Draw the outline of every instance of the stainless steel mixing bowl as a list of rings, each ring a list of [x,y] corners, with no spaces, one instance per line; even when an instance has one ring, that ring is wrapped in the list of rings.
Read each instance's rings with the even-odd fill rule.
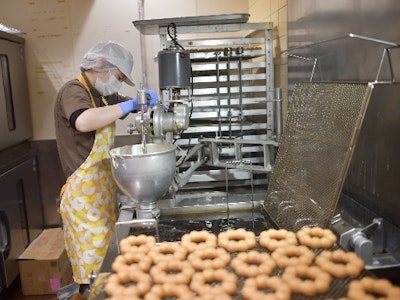
[[[171,144],[147,144],[145,153],[142,144],[128,145],[116,148],[110,149],[111,167],[113,176],[118,186],[124,194],[136,200],[140,206],[152,205],[164,195],[172,184],[176,169],[176,157],[175,146]]]

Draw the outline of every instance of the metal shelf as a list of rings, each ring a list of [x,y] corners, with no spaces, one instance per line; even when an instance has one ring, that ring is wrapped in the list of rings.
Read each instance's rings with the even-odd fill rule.
[[[167,49],[171,42],[167,31],[170,24],[175,23],[180,45],[190,53],[192,73],[192,90],[182,90],[181,95],[192,99],[192,110],[189,128],[181,134],[181,138],[175,141],[183,153],[199,143],[204,144],[204,154],[207,158],[206,164],[194,172],[187,185],[188,192],[196,185],[200,186],[207,181],[212,181],[214,186],[225,186],[224,162],[240,158],[249,159],[253,166],[238,165],[230,166],[228,177],[231,186],[242,188],[249,185],[250,177],[255,176],[255,181],[261,189],[267,190],[268,176],[273,166],[275,151],[277,146],[275,124],[274,74],[273,51],[273,24],[269,22],[259,23],[247,23],[248,15],[244,14],[209,16],[194,18],[175,18],[135,21],[134,25],[143,34],[158,34],[160,39],[160,49]],[[185,172],[194,162],[189,160],[180,166],[179,173]],[[185,192],[185,187],[177,192]]]

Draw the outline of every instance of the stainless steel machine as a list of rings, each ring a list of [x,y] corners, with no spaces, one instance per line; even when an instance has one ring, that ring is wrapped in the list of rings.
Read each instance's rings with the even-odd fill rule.
[[[400,7],[398,1],[390,0],[377,7],[370,1],[348,5],[348,1],[340,0],[330,5],[320,5],[316,0],[300,0],[288,3],[288,49],[281,54],[288,56],[288,85],[289,103],[297,83],[326,82],[337,85],[338,89],[342,90],[340,97],[350,102],[356,94],[355,88],[345,92],[344,86],[350,83],[365,84],[369,83],[372,87],[365,89],[371,92],[364,95],[369,102],[351,148],[352,154],[347,162],[337,187],[335,205],[329,206],[322,205],[320,212],[337,234],[343,248],[356,251],[363,257],[367,264],[367,268],[382,276],[399,280],[400,225],[398,212],[400,208],[398,198],[399,191],[398,179],[400,175],[398,154],[400,147],[397,136],[399,125],[398,87],[400,52],[399,44],[400,38],[399,32],[395,29],[399,23],[397,16]],[[329,161],[319,163],[313,168],[318,168],[318,174],[325,174],[312,184],[319,191],[325,194],[332,183],[324,184],[328,165],[333,163]],[[338,99],[324,89],[317,89],[322,102],[326,102],[327,107]],[[310,180],[309,172],[302,172],[297,180]],[[327,143],[328,146],[336,140],[336,132]],[[337,114],[347,114],[347,105]],[[320,108],[321,117],[325,117],[328,112]],[[316,200],[312,206],[315,213],[319,202]],[[315,113],[313,105],[310,111]],[[379,23],[371,21],[380,19]]]
[[[127,130],[131,133],[136,132],[141,135],[141,145],[127,146],[114,149],[110,152],[115,179],[129,202],[124,208],[134,209],[138,219],[156,218],[161,214],[173,214],[197,208],[205,211],[226,209],[226,189],[228,180],[230,190],[240,189],[239,197],[229,196],[236,206],[248,208],[254,195],[258,196],[258,201],[262,201],[280,135],[280,98],[275,99],[275,91],[273,87],[272,28],[270,23],[247,24],[248,14],[160,19],[133,22],[143,34],[159,34],[161,49],[157,56],[159,72],[160,104],[136,115],[134,123]],[[193,32],[205,32],[212,36],[221,32],[249,35],[244,37],[211,39],[208,35],[204,40],[178,39],[177,34],[192,35]],[[250,186],[257,186],[262,189],[258,194],[251,191]],[[141,90],[138,97],[146,104],[145,94]],[[211,176],[215,186],[209,186]],[[212,199],[212,203],[205,203],[206,199]],[[175,173],[172,167],[175,162]]]
[[[360,163],[368,166],[371,158],[378,161],[382,159],[387,160],[396,147],[386,146],[387,142],[394,133],[388,128],[396,128],[399,124],[395,113],[400,91],[400,84],[389,82],[332,82],[328,83],[314,82],[295,85],[291,106],[282,141],[278,152],[264,206],[266,211],[278,227],[296,231],[305,226],[331,227],[338,234],[340,246],[349,251],[354,251],[365,260],[366,269],[373,270],[394,269],[400,266],[398,243],[399,230],[388,221],[388,214],[384,213],[379,203],[375,203],[377,210],[373,212],[356,204],[346,193],[345,187],[355,178],[359,179],[365,175],[365,169],[360,169]],[[396,158],[388,160],[386,165],[375,165],[377,173],[389,173],[397,169]],[[388,177],[383,184],[390,186],[392,181]],[[375,147],[383,151],[370,153]],[[392,220],[397,220],[397,214],[393,212]],[[395,108],[389,111],[385,106]]]
[[[142,144],[137,150],[148,146],[148,153],[127,148],[116,149],[111,154],[115,166],[125,166],[125,169],[115,170],[117,180],[125,194],[136,199],[136,217],[144,221],[159,216],[175,219],[184,217],[188,219],[195,218],[196,213],[210,219],[215,212],[224,212],[227,218],[234,207],[244,210],[254,209],[254,200],[263,207],[261,213],[265,221],[264,225],[287,228],[295,231],[306,225],[330,227],[336,232],[343,248],[357,252],[365,260],[368,270],[395,269],[398,265],[398,228],[384,217],[397,221],[396,211],[381,210],[377,203],[375,212],[364,212],[360,220],[354,217],[360,208],[346,192],[353,191],[349,182],[360,179],[359,173],[369,176],[359,165],[370,165],[371,158],[367,150],[370,138],[377,142],[379,157],[393,157],[393,148],[387,146],[386,130],[394,126],[396,118],[388,107],[396,107],[396,97],[398,85],[392,82],[338,82],[298,84],[295,90],[296,105],[290,109],[287,123],[282,135],[277,123],[280,95],[268,85],[262,100],[267,106],[266,134],[252,140],[253,129],[245,130],[247,124],[238,117],[249,113],[239,105],[257,99],[257,91],[242,92],[247,88],[244,75],[235,73],[228,67],[237,62],[238,72],[244,65],[244,57],[237,56],[235,63],[229,51],[211,49],[201,50],[207,52],[199,54],[199,49],[190,52],[191,73],[186,60],[188,53],[181,45],[193,45],[205,47],[201,42],[183,41],[178,46],[174,41],[175,36],[168,31],[171,26],[177,31],[182,27],[164,24],[171,19],[136,23],[143,32],[153,32],[156,23],[158,32],[171,36],[171,43],[159,54],[161,105],[138,115],[134,126],[142,135]],[[193,116],[193,112],[204,113],[206,107],[198,103],[211,100],[202,93],[213,94],[216,106],[215,121],[210,117],[215,135],[197,136],[198,141],[191,146],[187,135],[195,134],[195,127],[206,126]],[[137,174],[130,174],[126,166],[128,160],[134,162],[141,155],[158,165],[146,176],[154,182],[149,184]],[[193,70],[211,62],[214,64],[214,72],[206,75],[216,80],[206,93],[199,87],[206,79],[193,77]],[[200,178],[199,171],[205,172],[207,167],[207,183],[213,192],[199,192],[191,178]],[[259,178],[252,178],[256,172],[268,174],[268,182],[260,181],[269,190],[261,192],[259,199],[253,188]],[[149,200],[133,188],[146,186],[156,195]],[[237,170],[245,172],[249,180],[242,185],[235,186],[238,174]],[[379,172],[397,173],[391,161],[386,164],[389,171],[379,168]],[[193,187],[194,193],[184,193],[181,198],[178,192],[187,186]],[[232,196],[227,189],[238,187],[244,192]],[[170,171],[168,180],[160,171],[164,163]],[[167,183],[159,190],[154,188],[158,181]],[[194,29],[182,24],[183,31],[190,32]],[[214,76],[222,71],[221,64],[226,69],[224,75]],[[185,162],[189,165],[181,172],[181,162]],[[233,135],[241,130],[249,136]],[[259,155],[256,159],[248,154],[253,151]],[[377,130],[371,130],[376,122],[380,124]],[[209,175],[218,167],[218,175]],[[275,161],[274,150],[280,145]],[[172,153],[182,153],[182,147],[187,147],[181,156]],[[232,116],[237,113],[238,118],[234,122]],[[252,102],[253,108],[257,109],[257,102]],[[150,137],[152,144],[145,144]],[[241,26],[248,25],[242,19]],[[162,37],[162,45],[168,45]],[[198,89],[191,87],[194,81]],[[204,186],[204,181],[196,184]],[[231,84],[237,81],[238,87]],[[160,146],[152,148],[153,143]],[[230,174],[228,169],[236,170]],[[182,20],[176,19],[177,25]],[[216,180],[219,175],[223,180]],[[393,208],[397,205],[394,199]],[[168,155],[168,159],[161,158]]]
[[[339,243],[334,246],[357,252],[365,261],[367,270],[377,270],[398,265],[396,252],[383,253],[396,247],[389,239],[394,236],[394,227],[377,215],[363,215],[369,219],[366,226],[352,218],[350,211],[358,208],[347,199],[343,199],[342,192],[357,161],[364,159],[364,144],[368,141],[371,123],[379,121],[380,128],[392,127],[395,118],[387,118],[388,111],[379,109],[379,103],[386,101],[394,105],[393,95],[400,94],[400,86],[391,82],[316,82],[300,83],[295,86],[293,100],[283,132],[277,123],[281,94],[266,83],[260,97],[257,90],[246,91],[245,78],[257,83],[256,74],[231,73],[230,65],[236,62],[239,70],[245,65],[239,51],[235,61],[229,49],[224,57],[214,54],[223,52],[207,48],[200,56],[198,51],[190,52],[191,72],[188,72],[187,63],[179,60],[188,53],[172,40],[176,37],[172,34],[171,44],[159,54],[161,104],[138,115],[133,128],[142,135],[142,144],[112,149],[110,153],[114,176],[124,194],[129,198],[127,209],[122,209],[116,228],[115,239],[110,246],[100,272],[109,272],[113,259],[119,252],[118,241],[130,234],[142,232],[153,234],[161,241],[175,241],[188,231],[205,229],[217,233],[233,227],[241,227],[251,230],[257,235],[266,228],[279,227],[295,231],[305,226],[331,227],[339,238]],[[207,112],[205,102],[216,104],[214,119],[208,114],[208,122],[214,125],[212,135],[200,136],[194,145],[184,143],[195,130],[192,126],[207,126],[193,116],[196,109],[198,114]],[[207,79],[198,77],[197,89],[192,87],[194,69],[211,63],[215,68],[213,73],[205,75],[217,80],[205,92],[199,86]],[[195,187],[191,178],[198,176],[199,171],[209,175],[205,184],[210,190],[193,188],[192,194],[185,191],[179,198],[179,191],[186,186]],[[257,123],[255,118],[240,118],[251,112],[240,105],[248,102],[254,111],[261,109],[257,99],[262,103],[267,120]],[[171,19],[138,23],[144,32],[151,31],[155,22],[159,31],[168,35],[169,24],[163,24]],[[348,280],[333,283],[332,293],[327,297],[340,298],[347,289]],[[258,197],[254,188],[257,180],[269,188]],[[251,121],[258,126],[265,125],[263,135],[247,125]],[[267,183],[254,176],[257,172],[268,174]],[[237,184],[238,175],[244,173],[248,176],[242,185]],[[164,69],[172,61],[172,79]],[[198,45],[202,42],[182,41],[180,45]],[[182,173],[180,167],[185,161],[188,165]],[[374,131],[373,138],[379,140],[379,131]],[[217,75],[223,65],[227,73]],[[267,71],[261,78],[269,80]],[[241,21],[240,26],[245,27],[246,21]],[[242,193],[231,193],[236,188]],[[383,147],[384,138],[378,144]],[[257,156],[248,155],[257,151]],[[218,175],[224,179],[217,181]]]
[[[190,54],[180,46],[176,39],[176,33],[174,24],[169,25],[175,33],[171,37],[171,44],[168,49],[160,51],[158,56],[161,99],[160,104],[145,110],[146,96],[143,90],[139,90],[139,100],[142,105],[142,110],[136,117],[134,129],[142,135],[141,145],[126,146],[112,149],[110,153],[113,173],[115,179],[122,192],[126,195],[135,203],[136,217],[140,219],[146,219],[157,218],[160,214],[157,201],[171,188],[176,172],[176,147],[171,143],[173,139],[179,138],[181,132],[189,126],[189,107],[190,97],[182,97],[181,92],[184,88],[188,91],[185,95],[190,95],[190,85],[191,73]]]

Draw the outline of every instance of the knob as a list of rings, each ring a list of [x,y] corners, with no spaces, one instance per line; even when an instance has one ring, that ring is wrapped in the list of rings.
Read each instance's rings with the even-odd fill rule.
[[[372,263],[373,249],[373,245],[372,241],[368,239],[364,233],[360,231],[353,235],[351,239],[351,243],[353,247],[355,252],[363,259],[366,265],[371,265]]]

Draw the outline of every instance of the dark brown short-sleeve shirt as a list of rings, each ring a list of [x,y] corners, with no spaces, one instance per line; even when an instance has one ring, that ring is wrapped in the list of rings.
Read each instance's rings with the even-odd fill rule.
[[[64,173],[67,178],[83,163],[90,153],[93,146],[95,135],[95,131],[91,132],[80,132],[76,130],[71,126],[69,121],[71,114],[78,110],[92,108],[93,106],[89,94],[81,83],[77,79],[73,79],[62,86],[57,95],[54,111],[56,138],[59,156]],[[116,94],[106,98],[109,105],[130,99]],[[99,94],[96,89],[89,85],[92,94],[97,107],[104,105]]]

